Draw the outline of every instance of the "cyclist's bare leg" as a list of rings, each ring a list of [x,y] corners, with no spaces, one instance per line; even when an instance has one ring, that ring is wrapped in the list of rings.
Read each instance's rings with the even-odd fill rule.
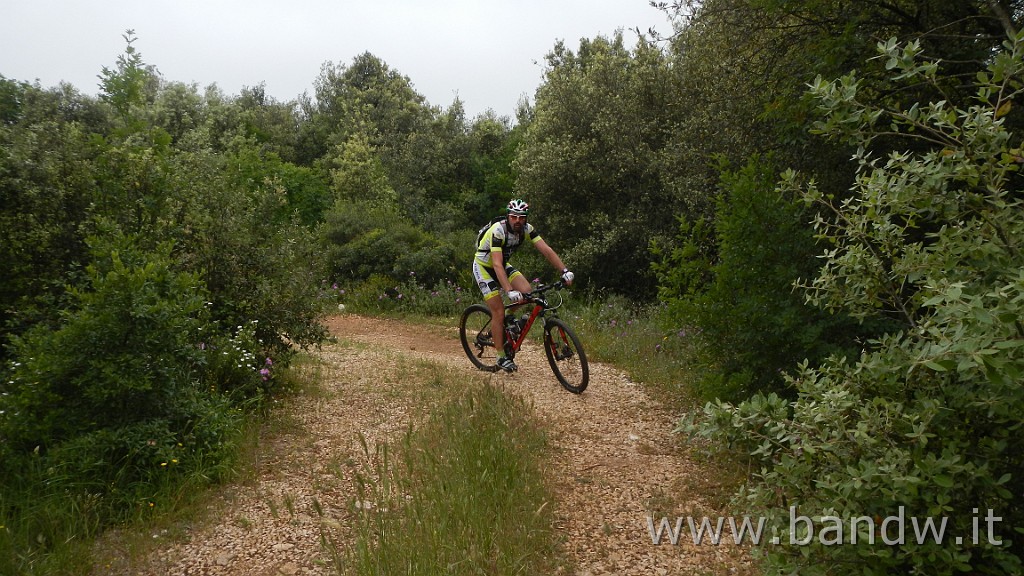
[[[514,290],[518,291],[524,294],[531,292],[532,288],[529,282],[523,274],[516,274],[509,280]]]
[[[485,300],[491,314],[491,332],[496,351],[501,355],[504,353],[504,305],[500,293],[495,292],[493,295]]]
[[[490,297],[486,298],[485,302],[491,313],[492,338],[499,355],[503,354],[504,348],[504,323],[505,313],[504,304],[500,294],[496,292]],[[509,280],[513,289],[525,294],[531,290],[530,284],[522,274],[517,273]]]
[[[520,292],[525,295],[532,290],[530,283],[522,273],[517,271],[512,276],[509,281],[513,289]],[[492,325],[504,326],[504,308],[500,298],[494,298],[499,301],[498,307],[501,308],[500,317],[495,316],[494,312],[495,308],[491,307],[492,315]],[[496,340],[496,344],[498,351],[503,350],[503,346],[501,348]],[[504,330],[501,330],[502,334],[502,342]],[[491,306],[490,302],[487,304]]]

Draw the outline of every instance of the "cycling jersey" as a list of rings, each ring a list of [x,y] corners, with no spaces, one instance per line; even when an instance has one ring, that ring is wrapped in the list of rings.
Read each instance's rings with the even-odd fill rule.
[[[477,246],[475,261],[487,268],[492,268],[492,262],[490,254],[494,252],[501,252],[503,256],[503,262],[508,263],[512,253],[522,245],[525,239],[529,239],[533,245],[542,239],[531,223],[525,223],[523,233],[518,234],[506,229],[507,220],[503,220],[492,225],[484,235]]]

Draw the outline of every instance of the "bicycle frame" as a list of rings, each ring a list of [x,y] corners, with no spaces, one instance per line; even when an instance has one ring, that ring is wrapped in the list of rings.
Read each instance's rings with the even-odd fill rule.
[[[459,336],[464,350],[470,361],[480,370],[495,372],[500,370],[496,360],[501,357],[495,349],[496,334],[504,334],[503,343],[507,357],[513,358],[522,347],[528,335],[538,318],[543,319],[544,342],[543,349],[553,373],[564,388],[578,395],[586,389],[589,381],[589,370],[583,347],[575,333],[558,315],[557,310],[562,304],[561,296],[553,305],[543,294],[549,290],[565,288],[565,283],[557,282],[550,285],[538,286],[520,302],[504,305],[505,320],[502,325],[496,326],[489,306],[481,303],[472,304],[465,309],[459,323]],[[530,314],[524,314],[521,326],[515,316],[528,309]]]
[[[510,344],[513,351],[518,351],[525,340],[530,329],[536,319],[544,314],[546,307],[538,302],[530,302],[523,304],[506,305],[506,318],[514,310],[530,303],[535,304],[527,321],[520,330],[519,337]],[[508,335],[507,329],[505,333],[506,339]]]
[[[546,318],[547,314],[557,315],[553,308],[549,306],[545,298],[539,296],[549,290],[563,287],[563,282],[558,282],[553,284],[539,286],[538,289],[526,296],[526,300],[520,303],[508,304],[504,306],[506,318],[515,317],[513,311],[532,304],[533,308],[526,323],[521,328],[518,337],[512,341],[511,346],[512,351],[516,353],[520,349],[536,319],[540,316],[546,323]],[[504,333],[506,338],[509,336],[507,328]]]

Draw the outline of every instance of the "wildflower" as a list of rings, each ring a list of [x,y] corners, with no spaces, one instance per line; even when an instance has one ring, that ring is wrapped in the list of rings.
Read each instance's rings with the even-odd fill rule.
[[[270,370],[266,368],[262,368],[259,372],[263,380],[266,381],[269,379],[270,375]]]
[[[661,344],[657,344],[655,347],[655,349],[656,353],[660,353],[662,349],[662,348]]]
[[[274,365],[273,364],[273,362],[271,358],[267,357],[265,361],[265,365],[270,366]]]
[[[334,290],[338,290],[338,286],[335,282],[333,285],[332,283],[332,289]]]

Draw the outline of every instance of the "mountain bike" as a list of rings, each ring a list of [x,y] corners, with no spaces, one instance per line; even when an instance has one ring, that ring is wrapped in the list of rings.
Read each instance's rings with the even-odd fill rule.
[[[506,355],[512,359],[522,346],[534,322],[540,317],[543,324],[543,345],[549,364],[557,379],[566,390],[579,395],[585,390],[589,381],[589,368],[585,353],[576,335],[557,314],[557,310],[562,304],[562,297],[558,293],[558,304],[551,304],[544,296],[548,291],[564,289],[565,283],[560,281],[553,284],[537,286],[531,293],[525,294],[522,302],[505,305],[504,347]],[[497,352],[493,341],[490,309],[484,304],[478,303],[466,308],[461,317],[459,328],[460,337],[464,350],[471,361],[478,369],[493,372],[500,370],[497,364]],[[531,306],[527,312],[517,319],[518,310]]]

